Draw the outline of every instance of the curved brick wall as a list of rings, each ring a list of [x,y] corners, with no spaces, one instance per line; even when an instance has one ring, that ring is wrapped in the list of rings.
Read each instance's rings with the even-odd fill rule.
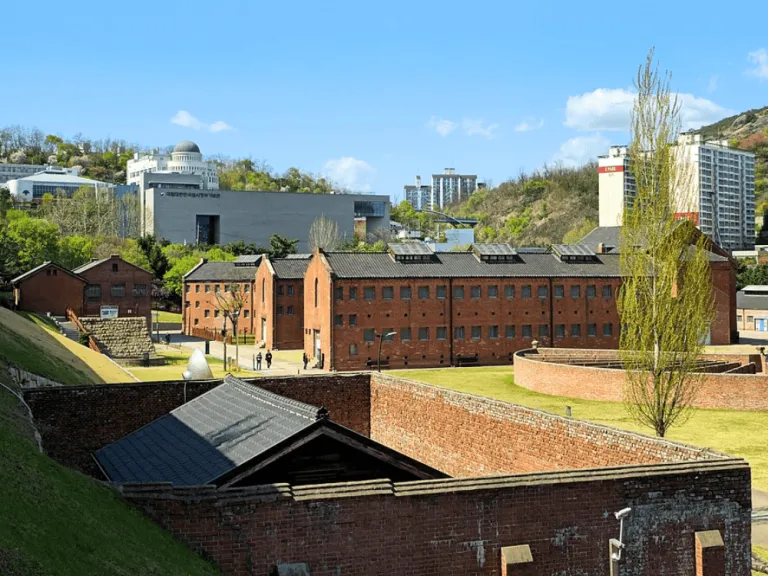
[[[590,367],[537,361],[530,351],[521,351],[516,354],[514,364],[514,379],[516,384],[533,391],[554,395],[591,400],[608,401],[622,401],[626,374],[621,370]],[[756,374],[707,374],[694,404],[695,407],[741,410],[753,410],[768,411],[768,373]],[[575,350],[571,352],[581,355],[594,355],[594,350]],[[722,355],[717,359],[725,359]]]

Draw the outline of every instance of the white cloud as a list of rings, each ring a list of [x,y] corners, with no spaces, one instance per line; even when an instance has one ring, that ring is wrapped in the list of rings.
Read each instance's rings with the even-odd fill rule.
[[[748,61],[755,66],[748,70],[747,73],[762,79],[768,79],[768,51],[764,48],[748,53]]]
[[[611,143],[609,139],[604,137],[598,133],[592,136],[582,136],[569,139],[561,145],[559,150],[554,156],[553,160],[572,167],[580,166],[591,160],[595,160],[598,155],[606,154]]]
[[[712,93],[716,91],[718,87],[719,81],[719,75],[712,75],[709,79],[707,90],[708,93]]]
[[[494,132],[498,129],[499,125],[495,123],[486,125],[481,119],[464,118],[462,122],[462,126],[467,136],[479,135],[491,140],[495,136]]]
[[[567,101],[565,126],[583,131],[629,131],[630,115],[635,98],[635,92],[623,89],[600,89],[577,96],[570,96]],[[735,112],[726,109],[709,100],[686,93],[679,93],[682,126],[684,130],[695,129],[707,124],[715,122]]]
[[[171,123],[196,130],[207,130],[214,133],[233,129],[232,126],[222,121],[216,121],[211,124],[208,124],[201,121],[188,112],[180,109],[171,119]]]
[[[440,118],[433,116],[427,124],[428,127],[435,130],[439,134],[444,137],[448,136],[452,132],[456,129],[457,125],[456,123],[449,120]]]
[[[539,129],[543,127],[544,123],[544,119],[537,120],[532,118],[524,121],[520,123],[515,127],[515,131],[520,132],[534,131]]]
[[[357,191],[371,191],[373,188],[372,184],[376,173],[376,169],[368,163],[350,156],[337,159],[332,159],[327,161],[324,166],[324,171],[325,176],[345,187]]]

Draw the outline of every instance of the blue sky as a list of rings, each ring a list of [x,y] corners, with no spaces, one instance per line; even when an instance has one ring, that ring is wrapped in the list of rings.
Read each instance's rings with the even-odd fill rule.
[[[3,28],[3,87],[0,91],[0,125],[20,124],[69,137],[78,131],[93,139],[113,137],[148,146],[164,146],[187,138],[197,142],[204,153],[263,159],[280,172],[291,166],[330,176],[355,188],[402,198],[402,186],[419,174],[424,179],[448,166],[497,182],[556,159],[575,165],[604,152],[609,143],[625,143],[633,75],[652,45],[662,66],[673,71],[673,87],[684,95],[684,120],[692,128],[737,112],[768,105],[768,36],[765,32],[766,0],[744,0],[728,5],[703,2],[649,0],[633,11],[627,4],[541,0],[537,2],[331,2],[183,1],[113,3],[84,1],[70,7],[44,0],[35,4],[35,16],[24,3],[14,2],[3,8],[4,21],[17,23]]]

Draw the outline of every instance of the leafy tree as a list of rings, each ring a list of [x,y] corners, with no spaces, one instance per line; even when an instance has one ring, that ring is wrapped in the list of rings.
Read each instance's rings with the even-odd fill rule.
[[[161,245],[156,239],[154,235],[148,235],[137,239],[138,245],[149,262],[149,268],[155,278],[165,278],[165,275],[169,268],[169,264],[168,259],[164,253]]]
[[[163,285],[173,295],[179,299],[182,295],[182,286],[183,276],[186,274],[199,263],[199,258],[193,255],[189,255],[180,259],[167,271],[163,277]]]
[[[0,226],[0,283],[6,282],[25,271],[21,268],[19,261],[19,247],[15,240],[10,234],[5,226]]]
[[[58,244],[58,262],[66,268],[72,269],[88,262],[94,255],[94,244],[91,238],[79,236],[66,236],[59,239]]]
[[[419,223],[418,219],[419,214],[413,206],[408,201],[403,201],[396,206],[393,206],[390,211],[390,219],[398,222],[407,228],[412,229],[416,227]]]
[[[207,251],[205,256],[208,260],[213,261],[219,261],[223,262],[228,261],[232,261],[236,259],[236,257],[230,253],[217,246],[214,246]]]
[[[587,218],[578,223],[565,234],[562,240],[564,244],[576,244],[590,232],[597,227],[597,223],[593,220]]]
[[[270,253],[270,248],[262,246],[259,246],[253,243],[246,244],[243,240],[232,242],[226,245],[222,246],[223,249],[235,256],[248,255],[255,255]]]
[[[289,254],[296,254],[299,240],[297,239],[290,239],[274,233],[270,238],[270,255],[275,258],[281,258],[286,256]]]
[[[737,276],[737,290],[742,290],[745,286],[754,285],[768,285],[768,264],[764,264],[749,266],[742,264],[739,268]]]
[[[5,221],[7,213],[13,206],[13,203],[11,198],[10,191],[6,188],[0,186],[0,222]]]
[[[713,317],[712,286],[705,236],[686,221],[676,222],[675,212],[681,208],[673,199],[674,191],[690,189],[691,173],[672,145],[680,130],[679,102],[669,88],[669,73],[660,78],[651,50],[645,65],[640,67],[636,81],[637,97],[632,114],[630,156],[631,169],[636,179],[636,195],[631,206],[625,208],[620,243],[620,269],[623,280],[617,304],[621,320],[620,352],[626,371],[625,403],[631,416],[639,423],[652,427],[658,436],[663,437],[672,425],[685,421],[700,385],[701,375],[696,370],[707,332]]]
[[[56,260],[58,255],[58,247],[59,231],[56,225],[43,219],[26,217],[11,220],[8,226],[8,235],[18,248],[18,265],[20,269],[27,270],[39,265],[48,260]]]
[[[151,266],[148,258],[135,239],[127,239],[120,253],[122,258],[127,261],[146,270],[151,270]]]

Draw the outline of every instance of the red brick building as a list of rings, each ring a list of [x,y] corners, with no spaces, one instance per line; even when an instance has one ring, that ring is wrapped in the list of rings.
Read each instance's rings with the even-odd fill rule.
[[[117,306],[119,317],[144,316],[151,328],[151,301],[152,273],[124,260],[118,255],[113,255],[107,258],[92,261],[72,271],[86,280],[86,284],[82,306],[79,315],[86,316],[100,316],[101,306]]]
[[[621,283],[618,252],[597,253],[583,245],[516,250],[505,244],[475,244],[469,252],[433,253],[419,244],[394,244],[387,253],[317,252],[310,262],[305,278],[304,351],[312,358],[320,359],[325,370],[354,370],[377,366],[380,335],[395,333],[381,344],[382,367],[431,367],[476,364],[511,363],[515,351],[530,347],[534,340],[547,347],[590,348],[618,348],[620,324],[615,300]],[[735,322],[735,273],[728,258],[712,253],[717,315],[710,334],[713,345],[731,343]]]
[[[201,259],[200,263],[183,277],[184,306],[182,316],[182,329],[184,334],[214,339],[214,333],[223,329],[224,317],[217,308],[216,292],[230,290],[232,286],[238,287],[243,293],[245,305],[241,312],[238,324],[238,334],[254,334],[254,295],[256,273],[262,256],[241,256],[236,261],[226,262],[209,262],[205,259]],[[228,332],[232,332],[232,326],[228,325]]]
[[[39,266],[15,278],[11,281],[14,291],[14,305],[16,309],[24,311],[57,316],[64,316],[68,307],[78,312],[82,308],[84,293],[84,287],[87,281],[82,277],[53,262],[45,262]]]
[[[295,254],[282,258],[263,258],[256,275],[255,298],[256,334],[259,341],[265,342],[266,349],[301,349],[304,344],[303,330],[304,324],[304,277],[310,258],[309,254]]]

